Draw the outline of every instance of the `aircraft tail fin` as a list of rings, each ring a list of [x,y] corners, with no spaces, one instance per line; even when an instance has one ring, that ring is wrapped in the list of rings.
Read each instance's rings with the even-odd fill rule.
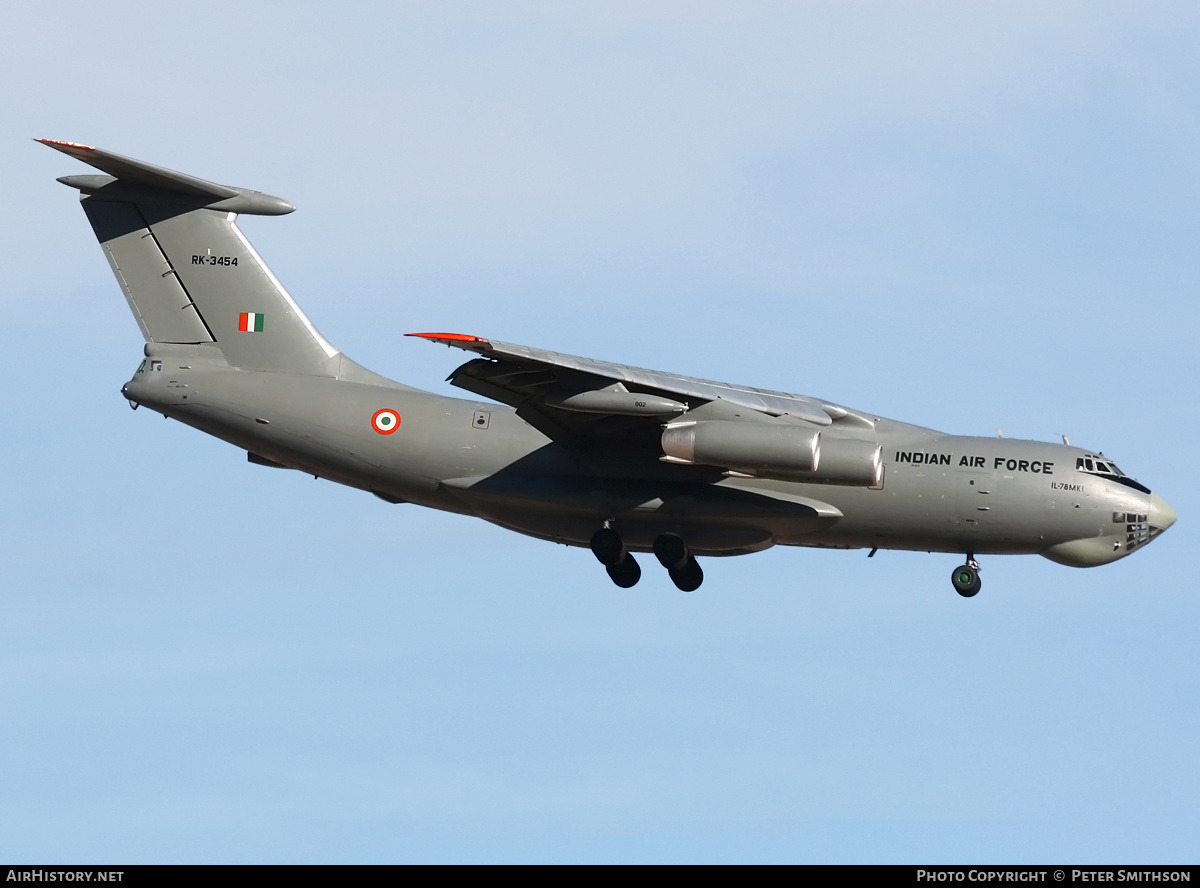
[[[267,194],[213,183],[84,145],[50,140],[37,140],[108,174],[61,177],[61,182],[80,191],[82,205],[147,342],[160,343],[215,344],[233,367],[337,376],[339,352],[316,329],[259,256],[236,224],[237,214],[281,215],[295,210],[291,203]]]

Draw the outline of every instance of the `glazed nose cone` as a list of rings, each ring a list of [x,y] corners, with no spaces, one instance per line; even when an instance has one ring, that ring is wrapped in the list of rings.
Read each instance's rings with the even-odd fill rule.
[[[1177,513],[1160,497],[1152,492],[1149,497],[1148,516],[1148,523],[1153,531],[1161,532],[1171,527],[1177,519]]]

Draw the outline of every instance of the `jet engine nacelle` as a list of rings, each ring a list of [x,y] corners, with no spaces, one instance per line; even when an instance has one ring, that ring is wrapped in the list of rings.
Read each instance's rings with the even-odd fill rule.
[[[882,447],[876,442],[828,437],[823,439],[819,431],[788,425],[713,420],[671,424],[664,430],[661,441],[665,462],[711,465],[750,475],[813,483],[869,487],[879,487],[882,482]]]

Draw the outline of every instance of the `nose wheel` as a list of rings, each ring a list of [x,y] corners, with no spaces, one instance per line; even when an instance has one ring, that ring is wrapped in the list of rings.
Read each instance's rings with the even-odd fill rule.
[[[980,566],[973,556],[969,555],[967,563],[954,569],[951,579],[955,590],[963,597],[972,597],[980,591],[982,584],[979,574]]]

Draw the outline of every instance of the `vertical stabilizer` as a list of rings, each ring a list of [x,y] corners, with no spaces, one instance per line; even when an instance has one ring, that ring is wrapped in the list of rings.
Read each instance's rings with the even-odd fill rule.
[[[103,176],[69,176],[59,180],[80,190],[82,205],[147,342],[161,343],[215,343],[232,367],[337,376],[339,353],[310,322],[236,225],[237,213],[278,215],[295,209],[287,202],[269,195],[208,182],[86,146],[43,140],[46,144],[111,174]]]

